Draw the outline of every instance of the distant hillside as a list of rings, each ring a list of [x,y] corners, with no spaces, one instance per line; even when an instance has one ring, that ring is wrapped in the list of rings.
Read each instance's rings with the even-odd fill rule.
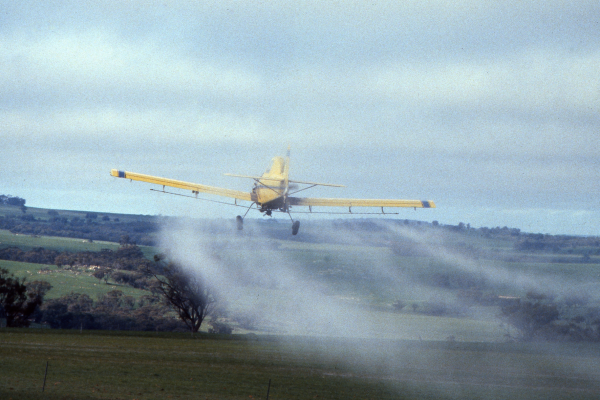
[[[16,234],[40,236],[52,236],[78,238],[93,240],[109,241],[119,243],[124,237],[128,237],[130,242],[142,245],[151,245],[155,243],[155,235],[158,229],[158,218],[150,216],[103,213],[46,209],[27,207],[14,207],[0,204],[0,229],[4,229]]]
[[[298,236],[292,236],[289,221],[277,219],[255,219],[247,218],[243,232],[250,233],[256,231],[269,238],[312,243],[337,243],[346,239],[338,235],[325,236],[320,234],[325,231],[351,231],[365,233],[370,245],[385,244],[385,236],[380,233],[390,230],[407,228],[437,232],[445,232],[451,236],[481,237],[487,239],[500,238],[510,241],[512,249],[526,252],[543,250],[554,254],[592,256],[600,254],[600,238],[562,235],[549,235],[522,232],[518,229],[506,227],[488,227],[474,228],[462,222],[455,226],[413,220],[386,218],[360,218],[320,219],[315,216],[302,220],[302,227]],[[78,238],[119,243],[125,240],[129,243],[154,247],[157,243],[157,236],[161,226],[179,221],[188,221],[184,218],[142,215],[134,215],[21,207],[0,204],[0,228],[15,234],[39,236],[52,236]],[[215,235],[238,234],[233,218],[225,220],[221,219],[196,219],[191,222],[198,231]]]

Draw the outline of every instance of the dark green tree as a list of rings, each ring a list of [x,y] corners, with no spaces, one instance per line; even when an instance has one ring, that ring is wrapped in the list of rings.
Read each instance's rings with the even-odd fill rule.
[[[30,322],[29,318],[43,302],[43,298],[46,292],[51,286],[45,282],[37,281],[33,283],[32,290],[28,290],[25,280],[13,276],[8,270],[0,268],[0,314],[6,318],[6,327],[28,327]]]
[[[53,328],[58,329],[73,329],[77,328],[84,329],[96,329],[100,327],[95,322],[92,313],[93,305],[93,301],[87,294],[71,293],[62,297],[49,300],[41,307],[42,316],[41,321],[48,324]]]
[[[150,269],[146,270],[156,278],[156,284],[153,290],[162,296],[164,300],[177,314],[181,320],[185,323],[192,333],[197,332],[200,328],[201,324],[212,309],[216,301],[212,290],[205,280],[201,277],[199,273],[188,270],[175,263],[171,262],[165,265],[163,261],[164,256],[158,255],[154,257],[158,265],[151,271]]]
[[[526,299],[513,302],[502,307],[502,316],[505,321],[519,330],[521,334],[521,339],[525,341],[529,341],[537,339],[546,339],[544,335],[553,322],[559,319],[559,313],[557,305],[551,302],[546,301],[545,297],[538,297],[529,293]]]

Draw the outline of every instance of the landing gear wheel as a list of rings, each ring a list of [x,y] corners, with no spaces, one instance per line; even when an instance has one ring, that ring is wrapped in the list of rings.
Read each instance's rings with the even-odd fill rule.
[[[243,230],[243,219],[239,214],[236,218],[237,229],[239,230]]]
[[[300,221],[294,221],[292,227],[292,235],[297,235],[298,231],[299,231]]]

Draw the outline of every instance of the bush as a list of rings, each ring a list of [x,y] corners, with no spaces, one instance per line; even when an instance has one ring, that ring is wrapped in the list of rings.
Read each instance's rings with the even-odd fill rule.
[[[209,333],[224,334],[230,334],[233,332],[233,328],[226,324],[222,322],[211,322],[208,324],[212,327],[208,330]]]

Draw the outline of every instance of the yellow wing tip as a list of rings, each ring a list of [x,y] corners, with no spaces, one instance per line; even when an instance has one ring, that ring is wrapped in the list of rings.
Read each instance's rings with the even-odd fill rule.
[[[125,178],[125,173],[124,171],[120,171],[116,169],[111,169],[111,176],[122,178]]]

